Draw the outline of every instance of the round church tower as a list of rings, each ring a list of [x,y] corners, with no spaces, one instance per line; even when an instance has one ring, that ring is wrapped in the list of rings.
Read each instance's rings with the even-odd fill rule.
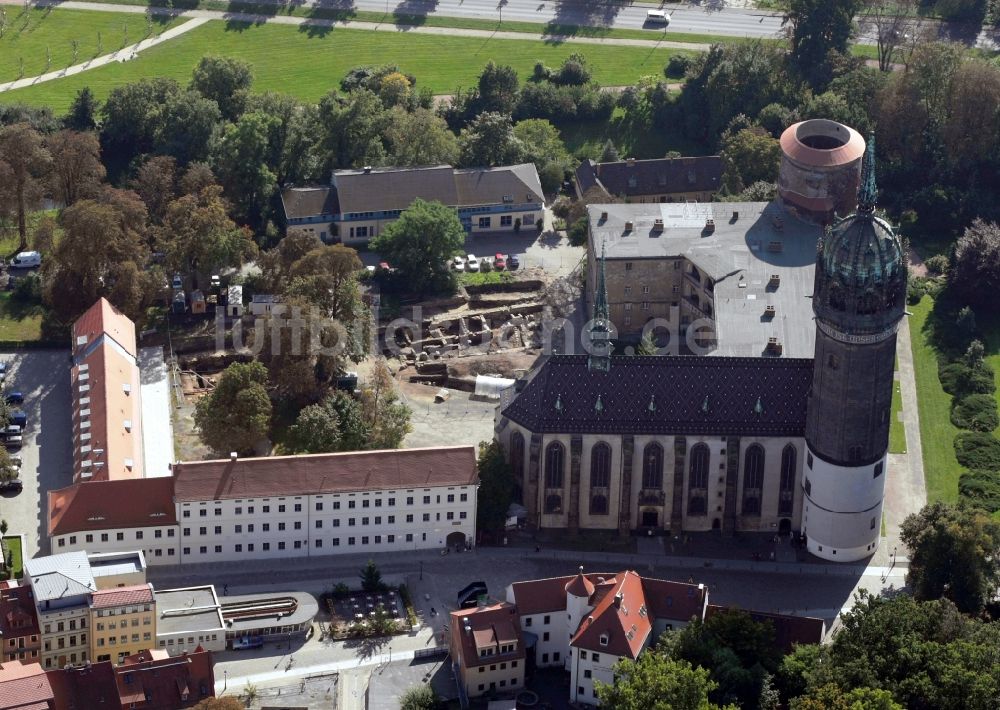
[[[803,479],[804,493],[803,528],[810,552],[821,558],[837,561],[854,561],[871,555],[879,543],[884,492],[897,327],[904,314],[907,270],[903,248],[889,224],[875,215],[874,137],[868,140],[858,198],[857,212],[830,227],[818,244],[813,305],[817,323],[813,383],[808,403],[806,431],[807,456]]]

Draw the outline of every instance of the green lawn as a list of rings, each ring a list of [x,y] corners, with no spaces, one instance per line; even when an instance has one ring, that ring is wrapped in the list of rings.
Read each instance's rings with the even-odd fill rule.
[[[79,42],[76,63],[81,63],[102,53],[109,53],[120,49],[124,43],[126,27],[128,43],[140,41],[147,36],[147,21],[145,16],[112,12],[98,12],[58,9],[32,10],[25,12],[21,6],[9,5],[2,8],[6,11],[6,28],[0,41],[0,83],[19,78],[23,59],[23,76],[29,77],[64,68],[74,63],[72,40]],[[154,18],[153,32],[158,33],[181,20]],[[98,32],[102,37],[102,49],[98,52]],[[46,48],[51,58],[51,62],[46,69]]]
[[[897,380],[893,386],[893,391],[889,441],[889,449],[890,453],[906,454],[906,447],[905,428],[902,421],[900,421],[900,415],[902,411],[902,401],[900,388],[900,384]]]
[[[513,275],[506,271],[498,271],[493,270],[484,272],[464,272],[457,275],[458,282],[466,286],[473,286],[497,284],[507,283],[513,281]]]
[[[11,299],[11,293],[7,291],[0,291],[0,341],[16,341],[37,340],[41,338],[42,315],[42,307],[38,305],[23,305]]]
[[[599,158],[607,140],[611,140],[621,154],[640,159],[662,157],[669,151],[676,151],[684,155],[704,155],[707,150],[706,146],[687,140],[680,130],[664,130],[638,124],[628,120],[623,109],[617,108],[609,121],[577,121],[567,124],[559,124],[560,133],[570,153],[579,157]]]
[[[437,94],[451,93],[456,87],[474,84],[483,66],[491,59],[512,65],[523,77],[529,76],[537,60],[556,66],[574,51],[586,55],[595,79],[605,85],[630,85],[643,75],[660,74],[669,56],[679,50],[634,47],[555,44],[539,41],[454,37],[327,28],[262,25],[219,21],[210,23],[140,54],[137,59],[7,93],[3,100],[50,106],[57,112],[66,110],[77,90],[88,85],[100,99],[114,87],[147,76],[168,76],[187,83],[194,65],[206,54],[240,57],[254,65],[256,90],[284,91],[305,100],[316,100],[338,85],[339,79],[351,68],[360,64],[393,63],[417,77],[419,85],[429,86]]]
[[[18,579],[23,576],[23,552],[21,546],[21,541],[19,537],[15,536],[4,536],[3,541],[7,548],[11,553],[11,572],[12,570],[11,578]]]
[[[958,498],[958,479],[963,469],[956,460],[953,445],[954,436],[960,431],[950,422],[951,396],[943,390],[938,377],[937,351],[931,346],[925,329],[934,304],[930,296],[925,296],[918,305],[910,307],[910,328],[913,353],[924,464],[928,501],[956,502]]]

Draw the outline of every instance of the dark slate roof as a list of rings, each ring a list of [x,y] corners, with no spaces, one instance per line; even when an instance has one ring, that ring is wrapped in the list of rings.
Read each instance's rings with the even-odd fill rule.
[[[466,207],[482,205],[498,204],[504,201],[504,197],[509,197],[514,204],[533,203],[544,204],[544,197],[537,172],[533,163],[522,164],[497,168],[482,168],[460,169],[455,171],[455,180],[460,206]]]
[[[603,163],[587,160],[581,163],[576,172],[579,189],[582,194],[596,184],[600,184],[611,195],[628,197],[688,192],[708,192],[719,190],[723,169],[723,164],[720,156],[704,156],[700,157],[667,158],[644,160],[631,160]]]
[[[334,215],[339,213],[339,208],[336,191],[330,187],[294,187],[283,190],[281,196],[287,220],[311,217],[321,215]]]
[[[806,402],[812,379],[812,359],[781,358],[672,356],[668,357],[615,356],[608,373],[587,370],[587,355],[557,355],[550,357],[504,410],[502,415],[536,433],[683,434],[803,436],[806,416]],[[656,411],[648,410],[652,398]],[[598,412],[598,396],[602,404]]]

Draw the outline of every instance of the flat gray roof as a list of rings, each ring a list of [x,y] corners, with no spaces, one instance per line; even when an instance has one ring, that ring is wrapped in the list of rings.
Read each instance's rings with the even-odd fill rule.
[[[725,203],[662,203],[590,205],[588,209],[595,253],[600,254],[603,247],[607,261],[663,258],[685,256],[715,281],[715,312],[718,346],[711,354],[721,356],[764,356],[769,337],[776,337],[782,345],[784,357],[813,357],[815,330],[813,319],[812,300],[816,244],[822,233],[821,227],[800,221],[775,203]],[[715,220],[715,232],[709,235],[702,234],[708,218]],[[775,306],[774,318],[763,317],[767,305]],[[655,219],[663,219],[663,231],[653,231]],[[779,285],[770,286],[771,275],[779,276]],[[634,227],[626,233],[624,223],[631,221]]]
[[[224,629],[224,625],[219,607],[212,586],[155,591],[155,596],[157,607],[157,634],[162,635]]]
[[[107,556],[97,555],[88,556],[92,573],[95,578],[107,576],[114,576],[142,572],[145,568],[140,552],[134,553],[113,553]]]
[[[227,624],[227,632],[236,632],[278,626],[296,625],[310,621],[318,614],[318,602],[311,594],[299,592],[275,592],[273,593],[246,595],[233,595],[225,597],[222,613]],[[260,615],[246,618],[240,618],[230,613],[240,607],[257,606],[265,607],[270,603],[275,605],[275,609],[288,609],[288,600],[294,600],[294,611],[278,618],[277,614],[267,614],[262,610]]]

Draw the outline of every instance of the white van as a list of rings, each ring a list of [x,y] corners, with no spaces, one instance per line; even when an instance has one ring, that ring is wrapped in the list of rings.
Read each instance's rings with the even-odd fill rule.
[[[33,268],[41,266],[41,254],[36,251],[19,252],[11,261],[10,266],[16,268]]]
[[[646,23],[649,24],[663,25],[665,27],[670,24],[670,17],[667,13],[661,10],[648,10],[646,17]]]

